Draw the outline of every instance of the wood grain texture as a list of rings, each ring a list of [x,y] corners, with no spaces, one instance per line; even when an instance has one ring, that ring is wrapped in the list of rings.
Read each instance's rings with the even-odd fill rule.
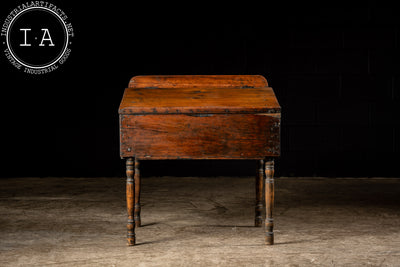
[[[257,165],[256,182],[255,180],[256,188],[256,193],[255,214],[255,227],[261,227],[262,225],[262,211],[264,204],[263,206],[262,199],[263,193],[264,173],[264,160],[259,160]]]
[[[135,196],[134,215],[135,226],[140,228],[141,224],[141,220],[140,211],[141,213],[140,199],[141,187],[140,189],[141,184],[140,167],[139,169],[140,165],[138,158],[135,158],[134,165],[134,171],[135,192]]]
[[[273,231],[274,223],[273,217],[274,201],[274,161],[271,157],[265,161],[265,205],[266,211],[265,216],[265,241],[267,245],[274,245],[274,235]]]
[[[134,210],[135,189],[134,176],[134,162],[133,158],[130,157],[126,159],[126,174],[127,178],[126,183],[126,191],[127,211],[128,215],[127,230],[127,246],[131,246],[135,245],[135,233]]]
[[[174,114],[209,113],[218,114],[222,113],[226,114],[241,113],[280,113],[280,106],[271,87],[266,87],[262,88],[237,89],[221,88],[173,88],[166,90],[161,88],[153,89],[144,89],[126,88],[119,110],[119,114]]]
[[[261,87],[267,87],[268,85],[267,81],[262,75],[159,75],[157,76],[136,76],[131,79],[128,87],[135,88],[194,88],[211,87],[238,88]]]
[[[280,152],[279,141],[280,119],[273,116],[246,114],[225,114],[193,116],[180,114],[182,115],[147,115],[139,116],[121,115],[121,157],[136,157],[140,159],[261,159],[267,156],[278,156]]]
[[[273,91],[264,77],[257,75],[182,75],[168,76],[134,76],[125,90],[119,109],[120,129],[120,156],[127,159],[127,175],[128,245],[135,245],[135,226],[140,226],[140,183],[139,160],[180,159],[255,159],[259,161],[256,185],[255,226],[262,226],[262,194],[265,189],[265,222],[266,244],[274,244],[273,227],[274,183],[274,163],[272,157],[280,155],[280,131],[281,109]]]

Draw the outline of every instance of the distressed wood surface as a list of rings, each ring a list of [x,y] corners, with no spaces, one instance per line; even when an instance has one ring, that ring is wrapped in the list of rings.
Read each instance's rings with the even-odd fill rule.
[[[212,87],[237,88],[260,87],[267,87],[268,85],[267,81],[262,75],[159,75],[157,76],[136,76],[131,79],[128,87],[137,88],[191,88]]]
[[[181,115],[145,115],[139,116],[121,115],[121,157],[128,157],[132,156],[144,159],[261,159],[267,156],[278,156],[280,152],[279,145],[279,125],[280,119],[273,116],[246,114],[225,114],[193,116],[180,114]]]
[[[265,241],[267,245],[274,245],[274,235],[273,231],[274,223],[273,217],[274,201],[274,161],[271,157],[265,161],[265,206],[266,210],[265,217]]]
[[[274,183],[274,163],[272,157],[280,155],[280,131],[281,109],[273,91],[263,76],[255,75],[183,75],[165,76],[137,76],[132,78],[125,92],[119,108],[120,120],[120,156],[127,159],[127,185],[126,189],[128,217],[128,245],[135,245],[135,226],[140,226],[140,183],[139,160],[166,159],[255,159],[259,161],[256,184],[255,226],[262,226],[262,192],[265,191],[265,224],[266,244],[274,244],[273,227]]]
[[[256,188],[256,193],[255,214],[255,226],[257,227],[261,227],[262,225],[262,210],[264,206],[262,202],[263,193],[264,173],[264,160],[259,160],[257,165],[256,182],[255,180]]]
[[[233,89],[225,88],[171,88],[167,90],[160,88],[155,89],[131,88],[126,88],[119,110],[119,114],[160,114],[201,113],[221,113],[225,114],[242,113],[280,113],[280,106],[271,87],[265,87],[263,88]]]
[[[127,246],[131,246],[135,245],[135,233],[134,210],[135,189],[134,176],[134,162],[133,158],[130,157],[126,159],[126,174],[127,178],[126,183],[126,191],[127,211],[128,215],[127,228]]]
[[[140,196],[141,190],[140,188],[141,184],[140,167],[139,169],[140,165],[138,158],[135,158],[134,165],[134,172],[135,192],[135,196],[134,215],[134,219],[136,228],[141,226],[141,219],[140,214],[141,210],[140,201]]]

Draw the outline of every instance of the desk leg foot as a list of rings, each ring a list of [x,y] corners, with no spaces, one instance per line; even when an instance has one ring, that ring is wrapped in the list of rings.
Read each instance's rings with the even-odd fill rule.
[[[264,160],[259,160],[258,163],[256,177],[256,195],[255,216],[255,227],[261,227],[262,225],[262,211],[263,207],[262,198],[263,192],[264,172]]]
[[[265,162],[265,203],[266,207],[265,230],[265,241],[267,245],[272,245],[274,244],[274,240],[273,225],[274,227],[273,219],[274,197],[274,160],[272,159],[267,159]]]
[[[134,215],[135,225],[136,227],[140,227],[141,225],[140,210],[141,212],[140,201],[140,194],[141,188],[140,190],[141,180],[139,167],[140,165],[138,159],[135,159],[134,165],[135,171],[134,175],[135,185],[135,198]]]
[[[127,246],[131,246],[135,245],[135,232],[134,209],[135,190],[134,173],[134,162],[133,158],[127,158],[126,161],[126,173],[127,177],[126,184],[126,189],[127,211],[128,215],[127,230]]]

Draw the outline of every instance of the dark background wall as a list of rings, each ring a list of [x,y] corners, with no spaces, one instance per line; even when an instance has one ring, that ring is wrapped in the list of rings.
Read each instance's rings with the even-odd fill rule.
[[[282,108],[282,154],[276,165],[278,176],[378,176],[399,177],[400,140],[400,57],[398,13],[393,5],[383,7],[369,1],[358,7],[343,6],[295,6],[291,5],[241,6],[216,10],[214,6],[193,5],[188,7],[153,4],[148,6],[121,3],[91,4],[51,1],[66,12],[74,28],[75,36],[72,41],[70,57],[60,69],[45,75],[29,75],[15,69],[6,59],[4,55],[0,55],[1,77],[1,176],[124,176],[124,162],[119,158],[118,121],[117,109],[124,89],[132,76],[151,74],[260,74],[265,76],[275,91]],[[143,175],[252,175],[256,164],[248,161],[168,161],[152,162],[143,162]],[[4,19],[18,3],[11,1],[1,4],[0,19]]]

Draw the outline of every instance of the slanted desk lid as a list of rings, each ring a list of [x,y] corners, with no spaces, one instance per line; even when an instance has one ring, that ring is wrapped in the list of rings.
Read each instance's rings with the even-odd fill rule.
[[[228,88],[126,88],[125,92],[119,108],[119,114],[211,114],[209,113],[218,114],[247,113],[280,113],[280,106],[271,87],[262,87],[260,88],[234,88],[236,89]]]
[[[259,75],[147,75],[143,76],[136,76],[131,78],[128,88],[253,88],[268,87],[268,82],[263,76]]]

